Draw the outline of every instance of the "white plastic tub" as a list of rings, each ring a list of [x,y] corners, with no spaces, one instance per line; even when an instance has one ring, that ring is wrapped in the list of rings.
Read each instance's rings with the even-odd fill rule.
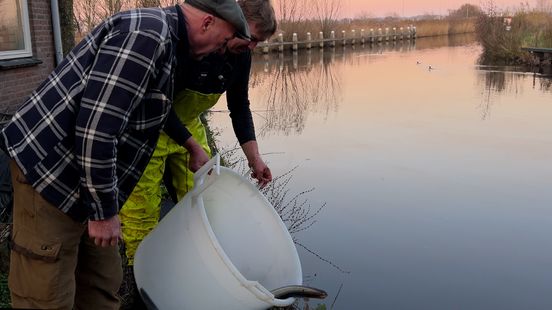
[[[236,172],[218,165],[219,160],[217,155],[194,176],[196,186],[163,219],[159,224],[141,243],[135,255],[134,268],[137,286],[146,302],[159,309],[191,309],[195,310],[212,309],[265,309],[275,306],[286,306],[294,303],[294,298],[278,299],[269,291],[283,286],[302,284],[302,271],[297,251],[287,229],[271,205],[255,186]],[[214,165],[215,169],[210,175],[206,174]]]

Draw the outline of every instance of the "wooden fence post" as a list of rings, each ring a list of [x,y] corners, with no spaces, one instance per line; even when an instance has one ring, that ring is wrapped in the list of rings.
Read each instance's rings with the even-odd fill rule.
[[[307,49],[311,49],[312,45],[312,40],[311,33],[309,32],[307,32],[307,42],[306,47]]]
[[[292,36],[292,40],[293,44],[292,45],[292,49],[293,51],[297,51],[298,49],[298,43],[297,45],[298,40],[297,33],[293,33]]]
[[[374,37],[374,29],[371,28],[370,31],[370,43],[374,43],[375,38]]]
[[[283,52],[284,50],[284,44],[283,33],[279,33],[278,35],[278,39],[280,43],[279,47],[278,45],[278,50],[279,52]]]

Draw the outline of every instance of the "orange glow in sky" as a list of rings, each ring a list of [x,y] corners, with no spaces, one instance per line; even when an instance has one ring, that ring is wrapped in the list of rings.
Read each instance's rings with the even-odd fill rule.
[[[479,6],[485,8],[489,0],[397,0],[342,0],[342,6],[341,15],[344,17],[358,17],[363,15],[375,17],[382,17],[397,14],[401,16],[411,16],[423,14],[447,15],[449,10],[458,8],[463,4],[467,3]],[[508,9],[512,11],[520,7],[520,0],[494,0],[492,1],[499,10]],[[536,0],[528,0],[529,5],[533,8],[536,4]]]

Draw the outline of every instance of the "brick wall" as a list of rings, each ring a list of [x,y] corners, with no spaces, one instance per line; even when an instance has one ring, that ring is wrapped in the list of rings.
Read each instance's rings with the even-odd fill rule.
[[[42,64],[36,65],[30,67],[0,70],[0,113],[13,113],[17,108],[30,94],[49,74],[53,70],[55,62],[55,56],[52,27],[50,8],[50,1],[38,0],[27,0],[29,12],[33,57],[42,61]]]

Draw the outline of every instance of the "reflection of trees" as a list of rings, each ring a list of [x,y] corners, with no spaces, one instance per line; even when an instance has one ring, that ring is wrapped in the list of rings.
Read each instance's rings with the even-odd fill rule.
[[[530,69],[534,72],[533,77],[533,87],[534,87],[538,86],[541,91],[551,91],[552,85],[552,66],[550,65],[542,65],[544,66],[540,66],[532,68]]]
[[[251,83],[253,90],[258,90],[257,100],[266,103],[266,119],[262,127],[258,131],[261,136],[270,132],[282,132],[287,135],[293,132],[301,133],[304,128],[308,113],[318,112],[326,114],[331,110],[336,108],[340,94],[340,75],[337,71],[338,67],[331,63],[331,55],[323,51],[304,51],[300,53],[270,55],[263,64],[256,62],[253,68]]]
[[[336,43],[336,47],[314,48],[310,50],[302,50],[298,52],[290,52],[265,55],[256,55],[253,60],[253,64],[250,82],[251,92],[256,102],[266,103],[263,107],[265,122],[257,131],[262,135],[272,132],[281,132],[285,134],[300,133],[304,128],[308,113],[321,113],[326,116],[331,111],[336,109],[341,96],[341,73],[342,64],[354,64],[361,61],[359,57],[354,57],[355,54],[380,54],[386,52],[407,52],[415,49],[415,41],[391,41],[381,43],[347,46]]]
[[[543,76],[535,74],[528,74],[524,72],[504,71],[512,68],[505,67],[486,67],[486,71],[482,71],[478,78],[478,85],[482,85],[482,100],[479,108],[481,109],[482,119],[486,119],[490,118],[491,108],[499,94],[504,93],[508,95],[514,95],[522,93],[524,90],[524,86],[530,77],[532,80],[532,88],[540,91],[547,92],[552,91],[552,78],[549,76]]]
[[[539,79],[539,86],[541,91],[551,91],[552,85],[552,76],[548,76]],[[535,85],[535,79],[537,79],[537,77],[535,74],[533,77],[533,85]]]
[[[482,94],[481,101],[479,107],[481,111],[481,118],[484,120],[490,118],[491,108],[496,98],[498,93],[505,91],[508,86],[516,79],[515,75],[509,74],[508,78],[505,71],[486,71],[481,75],[479,75],[479,82],[478,84],[484,87]]]

